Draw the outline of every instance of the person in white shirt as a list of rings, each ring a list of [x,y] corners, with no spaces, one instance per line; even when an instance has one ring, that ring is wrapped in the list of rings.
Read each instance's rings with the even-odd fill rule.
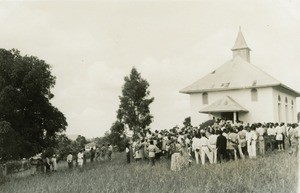
[[[192,140],[192,150],[194,151],[196,162],[196,164],[199,164],[199,158],[201,151],[200,153],[201,147],[199,136],[199,134],[196,134],[194,138]]]
[[[206,134],[201,134],[201,137],[199,141],[201,148],[201,162],[203,166],[205,163],[205,156],[207,156],[209,160],[210,163],[212,163],[212,154],[208,146],[209,144],[209,142],[205,135]]]
[[[282,129],[278,124],[277,122],[275,125],[276,139],[275,137],[278,147],[278,151],[282,151],[283,149],[283,133]]]
[[[218,135],[215,134],[215,130],[213,130],[212,129],[211,134],[208,139],[209,141],[209,148],[211,149],[212,153],[212,157],[213,163],[215,163],[216,165],[217,161],[217,151],[216,144],[218,136]]]
[[[67,161],[69,169],[71,169],[73,166],[73,156],[71,152],[70,151],[67,157]]]
[[[78,167],[79,165],[82,169],[83,163],[83,156],[84,158],[83,150],[80,150],[78,154],[77,155],[77,159]]]
[[[275,146],[275,138],[276,134],[275,129],[274,129],[272,124],[268,124],[267,134],[270,142],[269,144],[272,146],[270,147],[272,151],[274,150]]]
[[[239,127],[238,138],[238,148],[240,156],[243,160],[244,159],[246,158],[244,157],[248,155],[247,150],[246,134],[247,132],[245,128],[243,127],[245,126],[241,126]]]
[[[257,130],[258,136],[259,153],[259,154],[263,156],[265,155],[265,141],[264,137],[265,133],[265,126],[259,123],[258,126]]]
[[[251,131],[249,131],[246,135],[247,145],[249,145],[248,151],[249,155],[249,158],[256,158],[256,148],[257,134],[255,130],[255,126],[252,126]]]

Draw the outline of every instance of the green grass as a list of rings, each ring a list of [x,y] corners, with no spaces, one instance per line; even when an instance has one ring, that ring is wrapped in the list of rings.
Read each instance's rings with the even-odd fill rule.
[[[159,162],[152,168],[145,163],[137,163],[125,164],[125,154],[121,154],[115,155],[113,162],[101,163],[93,163],[86,165],[82,172],[77,169],[71,171],[65,170],[59,171],[50,175],[44,175],[42,174],[25,178],[11,179],[0,187],[0,192],[36,193],[51,192],[51,193],[60,192],[72,193],[77,192],[126,192],[130,193],[151,192],[156,193],[161,192],[188,193],[199,192],[203,193],[207,192],[220,193],[226,192],[230,193],[241,192],[245,193],[249,192],[263,192],[282,193],[297,192],[297,179],[298,173],[297,164],[297,158],[288,156],[286,152],[277,152],[272,155],[254,160],[242,160],[234,161],[222,164],[201,166],[194,164],[190,167],[178,172],[169,171],[169,162],[165,161]]]

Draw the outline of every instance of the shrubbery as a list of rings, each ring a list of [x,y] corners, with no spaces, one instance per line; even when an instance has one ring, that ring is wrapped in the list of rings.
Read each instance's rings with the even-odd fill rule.
[[[7,169],[7,174],[15,173],[21,171],[27,170],[30,169],[31,166],[29,161],[27,160],[25,161],[10,161],[5,164]]]
[[[215,121],[213,120],[208,120],[206,121],[201,124],[200,125],[200,129],[203,129],[209,127],[207,126],[212,126],[213,125]]]

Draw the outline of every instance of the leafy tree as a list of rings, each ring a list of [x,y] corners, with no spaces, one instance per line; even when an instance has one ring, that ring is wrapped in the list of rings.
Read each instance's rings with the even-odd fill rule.
[[[32,56],[21,56],[18,50],[10,50],[0,49],[0,121],[9,123],[18,146],[16,149],[18,156],[23,157],[28,157],[42,151],[48,147],[53,145],[55,141],[55,136],[66,129],[67,124],[65,116],[55,107],[49,102],[54,96],[51,91],[55,84],[55,77],[51,73],[50,65],[44,61]]]
[[[61,134],[56,137],[57,144],[55,150],[55,151],[58,155],[60,159],[66,159],[66,158],[69,153],[70,152],[75,153],[72,147],[71,141],[72,142],[65,134]]]
[[[17,144],[15,136],[16,136],[16,133],[11,126],[9,122],[3,121],[1,122],[0,123],[0,156],[1,160],[0,161],[5,161],[10,159],[11,158],[16,156],[17,152]]]
[[[191,126],[191,117],[186,117],[184,120],[183,125],[186,127]]]
[[[119,121],[115,121],[110,129],[110,133],[107,133],[106,135],[111,144],[112,144],[116,145],[119,149],[119,151],[121,151],[125,150],[125,138],[123,132],[124,134],[124,124]]]
[[[86,144],[90,142],[90,141],[87,140],[84,136],[78,135],[78,136],[75,141],[74,141],[71,143],[72,147],[72,151],[76,153],[80,152],[79,151],[79,150],[84,149]]]
[[[128,125],[129,129],[133,130],[134,132],[138,132],[146,127],[152,123],[153,116],[150,113],[149,106],[154,100],[154,98],[149,98],[150,92],[148,89],[149,84],[146,80],[142,78],[139,72],[133,67],[129,76],[126,76],[124,79],[125,82],[122,88],[122,96],[120,96],[120,103],[119,108],[117,112],[117,117],[119,121],[124,124]]]

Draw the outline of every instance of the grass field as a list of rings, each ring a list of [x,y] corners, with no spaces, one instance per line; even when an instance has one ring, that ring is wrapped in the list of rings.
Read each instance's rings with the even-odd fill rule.
[[[237,192],[246,193],[254,192],[271,193],[282,193],[297,192],[298,164],[296,157],[291,157],[285,152],[276,152],[266,157],[253,160],[243,160],[233,161],[222,164],[201,166],[194,164],[190,167],[179,172],[174,172],[169,170],[169,162],[163,160],[158,163],[152,168],[145,163],[137,163],[125,164],[125,154],[115,154],[113,162],[99,163],[91,163],[85,166],[82,172],[76,168],[72,171],[64,170],[59,171],[50,175],[41,174],[24,178],[12,179],[0,186],[0,193],[34,193],[79,192],[122,192],[135,193],[150,192],[157,193],[162,192],[187,193],[210,192],[214,193],[223,192],[233,193]]]

